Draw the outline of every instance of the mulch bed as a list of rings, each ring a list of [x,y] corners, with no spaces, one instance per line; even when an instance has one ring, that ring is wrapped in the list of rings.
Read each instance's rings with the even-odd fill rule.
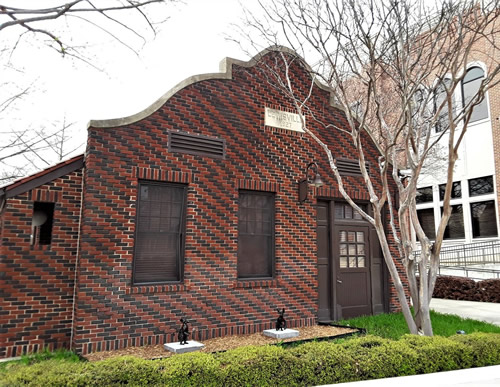
[[[343,336],[350,333],[358,332],[358,330],[353,328],[324,325],[309,326],[311,327],[293,328],[299,331],[299,337],[282,340],[275,339],[265,336],[261,333],[257,333],[248,335],[240,335],[221,337],[203,341],[204,347],[200,352],[215,352],[229,350],[243,346],[254,345],[262,345],[275,344],[279,342],[291,342],[312,339],[332,338],[336,336]],[[96,361],[114,357],[130,355],[145,359],[155,359],[173,356],[174,354],[164,349],[162,345],[152,345],[154,346],[130,347],[118,350],[92,353],[87,355],[86,359],[90,361]]]

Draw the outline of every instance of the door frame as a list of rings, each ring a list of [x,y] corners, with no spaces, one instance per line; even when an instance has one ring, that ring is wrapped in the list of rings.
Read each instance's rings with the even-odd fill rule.
[[[338,273],[336,260],[334,258],[335,236],[336,228],[343,225],[360,226],[368,227],[369,232],[368,239],[370,254],[369,259],[370,287],[372,314],[374,306],[373,297],[373,281],[372,277],[373,273],[374,255],[372,239],[377,236],[374,227],[368,221],[351,219],[347,220],[335,219],[335,204],[347,204],[345,200],[338,198],[334,198],[318,197],[316,204],[320,202],[327,204],[328,212],[328,227],[330,270],[330,313],[332,320],[338,320],[340,312],[337,300],[337,277]],[[382,255],[382,269],[381,278],[383,290],[382,299],[384,312],[389,312],[389,273]],[[371,209],[368,201],[355,201],[359,204],[366,204],[368,214],[371,215]],[[384,230],[386,227],[385,215],[384,218]],[[318,292],[321,290],[318,282]],[[317,217],[316,219],[316,230],[317,228]],[[319,310],[319,303],[317,309]]]

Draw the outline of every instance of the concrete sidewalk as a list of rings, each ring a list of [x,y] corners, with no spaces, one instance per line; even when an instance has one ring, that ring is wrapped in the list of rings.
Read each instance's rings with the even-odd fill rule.
[[[431,309],[441,313],[457,315],[464,318],[468,318],[488,322],[500,326],[500,303],[492,303],[468,301],[456,300],[452,300],[433,298],[430,305]]]
[[[500,386],[500,366],[485,367],[443,372],[438,373],[390,378],[329,385],[335,387],[339,386],[354,387],[414,387],[423,387],[449,387],[454,386],[485,387]]]

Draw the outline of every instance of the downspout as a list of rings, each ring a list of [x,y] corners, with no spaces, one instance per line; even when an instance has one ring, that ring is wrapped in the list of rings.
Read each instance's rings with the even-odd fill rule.
[[[85,163],[82,169],[81,191],[80,208],[78,227],[78,233],[76,254],[74,274],[73,304],[72,307],[71,330],[69,351],[70,349],[70,352],[73,348],[74,331],[76,308],[76,295],[77,283],[79,260],[80,249],[81,231],[82,224],[83,204],[84,190],[85,168]]]

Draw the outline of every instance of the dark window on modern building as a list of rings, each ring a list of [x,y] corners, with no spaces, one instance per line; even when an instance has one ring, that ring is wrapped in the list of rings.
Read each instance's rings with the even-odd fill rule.
[[[487,176],[468,180],[469,186],[469,196],[477,196],[492,193],[494,192],[493,176]]]
[[[435,239],[435,233],[434,210],[432,207],[427,209],[421,209],[417,210],[417,215],[421,226],[426,236],[430,239]]]
[[[465,238],[464,226],[463,207],[462,205],[452,205],[451,208],[451,214],[447,225],[444,234],[444,239],[461,239]],[[441,213],[444,211],[441,207]]]
[[[133,284],[170,282],[180,281],[182,278],[184,249],[184,233],[186,198],[186,187],[181,185],[147,182],[140,182],[139,189],[137,215],[137,227],[136,231]]]
[[[482,237],[494,237],[498,236],[497,229],[497,224],[495,210],[495,204],[494,200],[490,200],[492,201],[487,201],[475,203],[470,203],[471,212],[472,226],[473,238]]]
[[[453,182],[453,184],[451,194],[451,199],[461,198],[462,197],[461,184],[460,182]],[[446,184],[443,184],[439,185],[439,193],[440,201],[444,200],[444,196],[446,187]]]
[[[449,125],[449,119],[447,97],[447,93],[446,89],[450,84],[450,79],[443,79],[438,85],[435,92],[434,99],[434,110],[436,113],[439,109],[439,113],[436,122],[435,128],[436,132],[441,132],[448,129]],[[452,103],[452,113],[454,108]]]
[[[433,191],[431,186],[427,187],[419,188],[417,189],[416,202],[417,204],[421,203],[425,203],[432,202],[433,200]]]
[[[482,69],[478,67],[471,67],[467,72],[462,82],[462,95],[463,107],[467,106],[470,102],[476,95],[480,87],[482,81],[484,77],[484,73]],[[471,117],[469,122],[472,123],[476,121],[488,118],[487,102],[485,97],[478,105],[474,106]]]
[[[274,225],[275,199],[273,193],[254,191],[240,191],[239,196],[238,235],[238,263],[237,268],[238,274],[238,278],[269,278],[273,277],[274,271]]]
[[[54,210],[55,204],[51,202],[34,202],[33,209],[32,227],[31,244],[50,245],[52,241],[52,231],[54,214]]]

